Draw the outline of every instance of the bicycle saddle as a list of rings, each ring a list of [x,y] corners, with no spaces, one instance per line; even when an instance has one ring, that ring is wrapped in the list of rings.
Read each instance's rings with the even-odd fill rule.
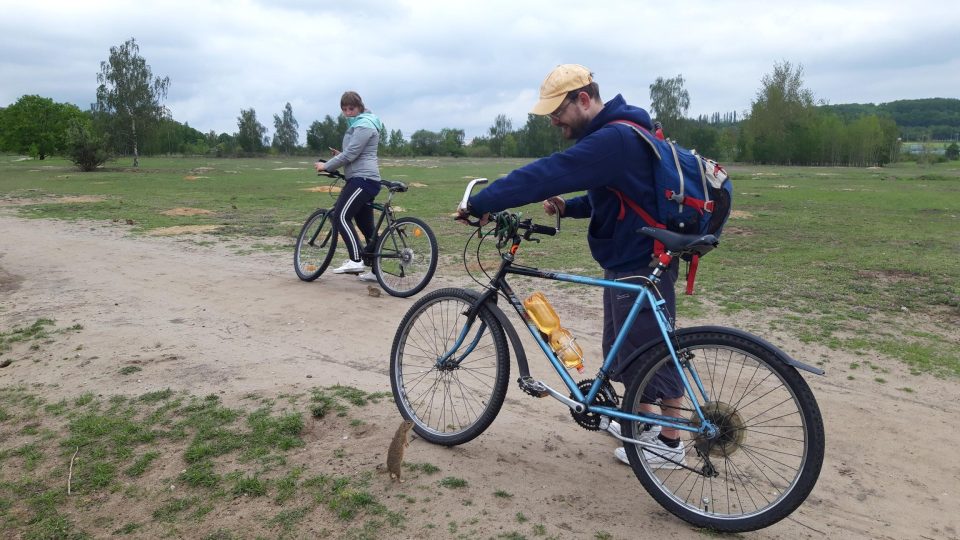
[[[381,179],[380,182],[381,185],[388,188],[392,192],[406,192],[408,188],[405,183],[399,182],[395,182]]]
[[[664,245],[665,249],[676,254],[694,254],[702,256],[710,251],[717,246],[719,242],[716,236],[709,234],[704,235],[692,234],[683,234],[670,231],[666,229],[662,229],[650,227],[644,227],[637,231],[659,241]]]

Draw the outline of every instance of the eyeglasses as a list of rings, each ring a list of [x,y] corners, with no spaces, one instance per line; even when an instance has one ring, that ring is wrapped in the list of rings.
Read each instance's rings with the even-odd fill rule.
[[[555,121],[559,121],[559,117],[564,113],[571,103],[573,103],[579,95],[578,93],[573,96],[568,95],[557,109],[553,112],[548,114],[549,118]]]

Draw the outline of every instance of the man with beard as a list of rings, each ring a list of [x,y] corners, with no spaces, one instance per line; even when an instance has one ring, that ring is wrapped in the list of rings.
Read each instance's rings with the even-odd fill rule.
[[[588,68],[575,64],[563,64],[551,71],[541,86],[540,99],[531,110],[532,114],[547,115],[565,138],[577,141],[569,149],[535,161],[506,175],[470,198],[467,208],[457,212],[463,221],[470,215],[486,220],[490,213],[542,200],[546,214],[570,218],[589,218],[588,243],[592,255],[604,270],[604,278],[610,280],[634,280],[648,276],[654,240],[636,231],[647,225],[632,207],[634,202],[650,215],[657,216],[653,169],[656,157],[646,143],[627,125],[612,122],[623,119],[652,131],[653,126],[649,115],[643,108],[628,105],[620,94],[604,104],[600,97],[599,88]],[[611,367],[610,378],[616,382],[629,382],[632,369],[625,364],[631,354],[649,341],[661,338],[659,328],[646,305],[627,335]],[[603,354],[607,356],[636,298],[636,293],[604,288],[604,311]],[[656,426],[643,432],[638,438],[662,447],[655,453],[643,451],[648,463],[654,467],[677,467],[662,455],[683,463],[684,447],[678,430]],[[668,365],[657,374],[645,401],[658,404],[664,415],[679,417],[683,387],[673,367]],[[675,264],[663,277],[659,287],[671,316],[675,316],[674,284],[677,273]],[[614,455],[623,462],[628,463],[624,448],[618,448]],[[585,195],[564,199],[559,195],[586,190]],[[619,433],[619,423],[611,422],[610,431]],[[657,409],[652,405],[647,408],[652,412]]]

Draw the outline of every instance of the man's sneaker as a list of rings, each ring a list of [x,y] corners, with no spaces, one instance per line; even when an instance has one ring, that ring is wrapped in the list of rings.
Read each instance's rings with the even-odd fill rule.
[[[655,425],[648,430],[644,431],[639,435],[638,440],[646,441],[656,437],[661,432],[661,426]],[[615,420],[611,420],[607,429],[608,432],[616,436],[622,436],[620,423]]]
[[[644,457],[652,469],[681,469],[681,464],[685,466],[685,454],[683,441],[682,440],[677,448],[672,448],[663,443],[658,437],[654,437],[649,442],[655,444],[656,448],[651,449],[643,448]],[[626,464],[630,464],[624,447],[618,447],[614,453],[616,458]],[[643,440],[642,435],[640,440]]]
[[[366,269],[362,261],[353,261],[348,259],[339,267],[331,271],[336,274],[343,274],[347,273],[354,274],[358,274],[363,273]]]
[[[374,273],[370,271],[368,271],[358,275],[358,280],[366,282],[377,282],[377,279]]]

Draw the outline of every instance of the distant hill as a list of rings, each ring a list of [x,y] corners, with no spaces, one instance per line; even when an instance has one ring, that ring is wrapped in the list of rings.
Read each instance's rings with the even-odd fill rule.
[[[864,115],[872,114],[889,117],[894,120],[900,129],[904,139],[911,140],[922,138],[937,140],[956,140],[960,134],[960,99],[948,98],[927,98],[929,99],[901,100],[878,104],[853,104],[823,105],[824,109],[834,113],[846,120],[851,120]]]

